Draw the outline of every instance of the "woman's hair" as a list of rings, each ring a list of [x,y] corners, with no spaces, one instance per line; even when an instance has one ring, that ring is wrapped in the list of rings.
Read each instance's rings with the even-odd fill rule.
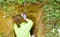
[[[24,18],[19,14],[13,17],[13,18],[15,22],[18,26],[23,22],[26,22],[26,20],[24,20]]]

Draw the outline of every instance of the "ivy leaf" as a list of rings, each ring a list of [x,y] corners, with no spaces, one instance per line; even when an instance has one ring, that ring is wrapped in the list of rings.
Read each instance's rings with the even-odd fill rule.
[[[23,0],[18,0],[18,3],[21,4],[25,1]]]
[[[58,2],[60,2],[60,0],[55,0]]]

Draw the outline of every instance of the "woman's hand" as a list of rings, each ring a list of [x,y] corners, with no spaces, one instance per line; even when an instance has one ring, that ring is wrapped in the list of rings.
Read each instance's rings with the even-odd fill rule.
[[[23,13],[21,13],[21,15],[24,19],[25,21],[26,19],[26,15]]]

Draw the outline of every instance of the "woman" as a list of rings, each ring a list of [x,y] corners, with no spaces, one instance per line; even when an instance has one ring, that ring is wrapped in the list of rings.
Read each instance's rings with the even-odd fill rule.
[[[28,20],[24,14],[20,14],[22,15],[18,15],[14,17],[14,19],[16,23],[14,25],[14,29],[16,36],[17,37],[31,37],[30,32],[30,31],[32,27],[33,23],[29,18]],[[17,27],[17,25],[18,25],[18,26]]]

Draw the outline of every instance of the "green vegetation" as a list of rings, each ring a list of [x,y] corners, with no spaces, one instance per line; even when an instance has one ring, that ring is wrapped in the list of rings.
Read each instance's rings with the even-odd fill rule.
[[[50,31],[46,35],[46,37],[58,37],[58,36],[55,36],[55,34],[54,33],[56,33],[57,35],[59,35],[57,34],[57,29],[60,29],[60,0],[48,0],[48,1],[47,0],[26,0],[26,2],[31,2],[32,3],[40,2],[43,3],[44,13],[43,17],[42,17],[46,25],[45,25],[47,29],[53,30],[52,26],[53,27],[54,24],[54,21],[57,24],[55,25],[55,29],[56,31],[54,33]],[[25,0],[6,0],[6,1],[5,0],[0,0],[0,6],[3,10],[5,10],[6,13],[6,16],[10,16],[10,15],[13,9],[8,6],[9,4],[15,5],[17,4],[20,5],[24,3]],[[58,20],[58,21],[57,20]],[[57,21],[57,22],[56,21]]]
[[[46,27],[47,29],[50,29],[50,32],[48,34],[46,34],[46,37],[59,37],[57,36],[58,34],[57,34],[57,29],[59,29],[60,27],[59,25],[60,23],[58,23],[60,21],[60,5],[59,5],[59,1],[56,0],[57,1],[49,0],[47,4],[44,4],[43,8],[44,8],[44,16],[43,16],[43,19],[45,19],[45,21],[46,23],[45,23],[46,24]],[[54,28],[55,30],[54,30],[54,33],[53,32],[51,32],[51,29],[53,31],[53,28],[52,28],[54,24],[57,24],[55,25],[55,28]],[[56,33],[56,34],[53,34]],[[57,20],[58,20],[58,21]],[[57,35],[56,35],[57,34]]]
[[[4,0],[0,0],[0,6],[4,11],[5,9],[6,15],[7,16],[9,16],[11,14],[12,10],[13,9],[9,7],[9,4],[14,5],[19,4],[20,5],[24,3],[24,0]],[[25,0],[27,2],[31,2],[32,3],[37,1],[35,0]]]

